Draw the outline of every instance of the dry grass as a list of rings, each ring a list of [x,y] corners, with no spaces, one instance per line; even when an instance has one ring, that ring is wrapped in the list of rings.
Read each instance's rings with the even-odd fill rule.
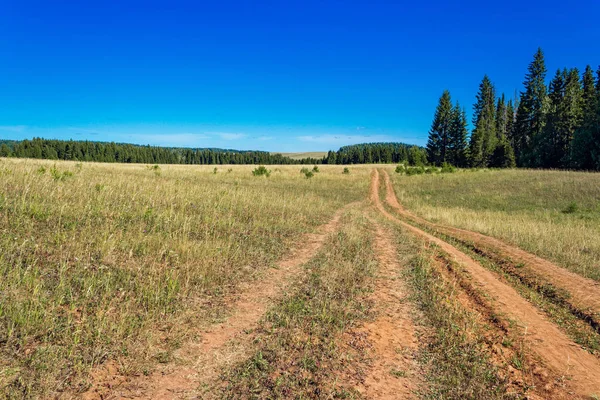
[[[223,308],[223,295],[234,292],[237,282],[259,278],[301,235],[327,220],[341,205],[366,197],[369,169],[357,170],[353,175],[342,175],[342,167],[321,166],[321,172],[306,180],[297,166],[271,167],[270,178],[252,176],[253,166],[218,166],[215,174],[214,166],[171,166],[119,165],[0,159],[0,393],[9,397],[47,396],[62,390],[86,390],[89,369],[108,359],[118,359],[123,371],[144,371],[161,361],[184,340],[190,326],[212,323]]]
[[[502,170],[494,171],[484,170],[480,171],[463,171],[454,174],[405,176],[390,172],[398,199],[407,209],[429,220],[480,232],[506,240],[527,250],[554,261],[586,277],[600,280],[600,174],[576,172],[524,170]]]

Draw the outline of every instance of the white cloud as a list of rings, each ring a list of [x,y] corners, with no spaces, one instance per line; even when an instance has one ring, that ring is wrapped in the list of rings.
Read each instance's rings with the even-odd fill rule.
[[[10,126],[0,126],[0,131],[17,132],[22,132],[27,129],[27,126],[23,125],[14,125]]]
[[[314,143],[325,144],[340,145],[353,144],[371,142],[380,142],[393,141],[393,137],[386,135],[332,135],[328,134],[326,135],[312,135],[298,136],[297,139],[301,141]]]
[[[246,134],[238,133],[224,133],[220,132],[222,133],[217,133],[221,138],[221,139],[230,141],[234,140],[238,140],[246,137],[247,136]]]

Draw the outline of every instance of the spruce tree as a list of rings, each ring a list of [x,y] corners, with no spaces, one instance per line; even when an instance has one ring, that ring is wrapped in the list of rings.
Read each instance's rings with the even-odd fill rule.
[[[530,64],[523,84],[525,89],[521,94],[515,122],[514,133],[515,154],[517,159],[517,165],[527,167],[536,167],[539,163],[539,158],[533,145],[535,139],[542,134],[546,122],[547,102],[547,89],[545,84],[546,70],[543,51],[539,48]]]
[[[466,113],[461,107],[458,101],[452,110],[452,118],[449,135],[447,157],[446,161],[451,164],[458,167],[467,167],[467,158],[466,154],[467,148],[467,138],[468,134],[467,125],[468,125]]]
[[[474,129],[472,133],[469,146],[470,160],[471,167],[487,167],[495,148],[497,141],[496,133],[495,110],[496,106],[495,101],[495,89],[489,77],[485,75],[479,87],[478,93],[476,97],[477,101],[474,105],[474,112],[473,121]]]
[[[512,103],[510,103],[510,110],[506,103],[504,94],[498,99],[496,109],[496,143],[494,149],[489,161],[489,166],[497,168],[511,168],[515,166],[514,152],[508,138],[508,132],[512,125],[512,120],[514,117],[512,107]]]
[[[582,109],[582,122],[580,127],[575,132],[571,148],[571,165],[573,168],[590,170],[595,168],[594,161],[592,157],[593,147],[594,149],[593,136],[594,127],[600,124],[600,120],[597,117],[597,110],[598,96],[600,96],[600,87],[598,91],[594,85],[594,74],[592,68],[588,65],[583,75],[582,82],[581,111]]]
[[[568,73],[566,69],[562,71],[558,69],[555,74],[549,85],[548,98],[548,108],[546,116],[546,124],[544,128],[543,134],[536,138],[537,142],[535,146],[538,150],[540,161],[539,166],[546,168],[558,168],[560,164],[559,161],[561,157],[558,137],[563,123],[564,114],[562,109],[564,106],[565,89]]]
[[[506,133],[507,139],[513,150],[515,145],[514,142],[514,134],[515,112],[515,108],[512,99],[507,102],[506,111],[507,116]]]
[[[448,146],[449,133],[452,120],[452,108],[451,97],[449,91],[445,90],[440,98],[435,112],[434,117],[430,131],[427,146],[427,153],[429,162],[435,165],[441,165],[442,163],[447,161],[446,158]]]

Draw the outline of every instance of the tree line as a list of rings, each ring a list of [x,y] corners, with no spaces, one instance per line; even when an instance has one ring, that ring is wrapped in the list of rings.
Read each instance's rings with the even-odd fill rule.
[[[0,143],[0,157],[10,157],[61,160],[128,163],[167,164],[263,164],[267,165],[276,164],[313,164],[322,163],[322,159],[312,158],[306,158],[298,160],[285,156],[262,151],[243,151],[216,149],[205,149],[175,148],[102,142],[53,140],[35,138],[31,140],[15,141],[5,141]]]
[[[495,88],[490,78],[486,74],[480,83],[473,108],[472,131],[469,135],[465,109],[457,102],[453,104],[449,90],[444,91],[437,105],[427,143],[427,154],[429,162],[438,165],[446,163],[461,167],[510,167],[600,170],[600,67],[595,76],[592,67],[588,65],[582,76],[577,68],[557,70],[550,84],[546,85],[546,69],[543,51],[539,48],[528,68],[519,98],[507,100],[504,94],[497,96]]]
[[[418,146],[401,143],[366,143],[346,146],[341,147],[338,151],[329,151],[323,162],[326,164],[353,164],[386,163],[407,163],[411,165],[423,165],[427,163],[427,155],[424,148]]]
[[[31,140],[15,141],[0,141],[0,157],[9,157],[43,159],[104,162],[162,164],[263,164],[267,165],[280,164],[353,164],[376,163],[407,163],[413,165],[423,165],[427,163],[427,155],[424,148],[401,143],[368,143],[341,147],[338,151],[329,151],[324,158],[311,158],[295,159],[279,154],[260,151],[244,151],[217,149],[205,149],[175,148],[102,142],[54,140],[35,138]]]

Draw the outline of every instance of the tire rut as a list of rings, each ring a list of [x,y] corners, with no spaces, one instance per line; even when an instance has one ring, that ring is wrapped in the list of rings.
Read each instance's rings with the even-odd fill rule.
[[[203,386],[205,391],[217,388],[220,371],[227,366],[244,356],[250,337],[246,332],[255,327],[268,308],[281,294],[285,287],[303,272],[300,267],[311,259],[320,249],[329,235],[337,230],[344,211],[358,204],[354,202],[340,208],[329,222],[317,229],[318,233],[305,235],[301,246],[293,250],[288,256],[278,263],[278,268],[269,270],[261,280],[243,284],[232,307],[232,311],[225,321],[211,326],[201,334],[201,342],[189,343],[177,351],[174,358],[180,361],[177,365],[170,364],[160,367],[148,376],[127,377],[119,374],[115,363],[108,363],[100,370],[92,374],[93,386],[82,397],[88,400],[104,399],[178,399],[199,396],[198,388]]]
[[[402,267],[397,260],[397,252],[389,231],[374,221],[370,221],[375,229],[375,245],[379,266],[374,292],[371,298],[375,305],[375,310],[378,314],[375,320],[364,325],[360,331],[365,332],[372,345],[372,364],[368,370],[364,383],[357,388],[367,399],[380,399],[415,398],[415,392],[418,388],[419,374],[415,355],[418,349],[418,343],[415,326],[411,318],[414,313],[408,300],[408,292],[399,276]]]
[[[576,397],[585,398],[600,394],[600,360],[584,350],[570,339],[555,325],[547,320],[545,316],[531,304],[521,297],[515,289],[504,283],[490,271],[482,266],[467,255],[448,243],[414,226],[395,217],[384,208],[379,198],[379,172],[375,169],[372,176],[371,193],[371,198],[376,208],[387,218],[402,226],[414,234],[437,246],[462,266],[469,274],[474,284],[493,298],[493,306],[497,311],[511,319],[516,321],[518,325],[524,329],[526,341],[532,350],[542,359],[546,366],[559,376],[567,378],[566,384]]]
[[[386,202],[401,215],[419,224],[433,228],[447,235],[458,239],[471,241],[477,246],[490,249],[500,254],[501,257],[511,259],[523,263],[535,274],[554,286],[568,291],[570,295],[570,301],[577,308],[585,312],[590,312],[600,316],[600,282],[580,276],[553,263],[500,240],[480,233],[458,228],[436,224],[413,214],[400,205],[395,194],[389,175],[383,170],[386,188]]]

